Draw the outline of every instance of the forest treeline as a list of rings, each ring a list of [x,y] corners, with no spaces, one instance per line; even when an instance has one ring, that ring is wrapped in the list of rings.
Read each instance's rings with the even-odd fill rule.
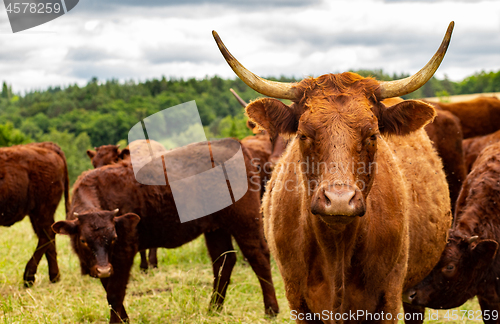
[[[141,120],[155,113],[182,103],[195,100],[207,138],[222,137],[233,137],[242,138],[252,133],[245,126],[246,119],[243,109],[228,90],[234,88],[244,100],[249,101],[262,96],[237,79],[224,79],[217,76],[203,79],[156,79],[139,82],[130,81],[123,83],[113,79],[102,83],[93,77],[85,86],[72,85],[65,87],[54,86],[44,90],[30,91],[23,95],[14,93],[8,83],[4,81],[0,98],[0,147],[37,141],[53,141],[60,145],[66,154],[72,184],[81,172],[92,167],[85,150],[102,145],[120,143],[122,148],[127,145],[126,140],[130,129]],[[406,96],[406,99],[438,96],[444,98],[449,95],[489,92],[500,92],[500,71],[476,73],[460,82],[453,82],[446,78],[441,80],[434,77],[420,89]],[[408,76],[404,74],[391,76],[380,70],[358,70],[359,74],[387,81]],[[286,82],[297,81],[290,78],[282,77],[274,80]]]

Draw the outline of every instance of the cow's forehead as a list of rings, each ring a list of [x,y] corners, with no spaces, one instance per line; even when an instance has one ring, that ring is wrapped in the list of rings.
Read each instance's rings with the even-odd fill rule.
[[[338,128],[345,129],[346,128],[363,132],[377,127],[377,120],[371,108],[372,108],[368,99],[356,98],[343,95],[327,98],[313,98],[307,102],[307,108],[301,116],[299,120],[299,129],[311,134],[311,130],[318,131],[330,131]]]
[[[79,221],[81,228],[90,231],[96,231],[109,230],[114,228],[114,224],[113,220],[114,216],[111,212],[103,213],[99,213],[90,213],[79,216]]]
[[[354,73],[346,73],[338,74],[330,74],[321,76],[317,78],[310,78],[302,80],[297,86],[297,90],[302,94],[301,98],[297,103],[296,109],[302,110],[302,115],[300,120],[305,124],[310,123],[332,123],[334,122],[352,124],[351,127],[360,127],[367,123],[376,123],[376,119],[371,109],[374,102],[376,101],[375,92],[378,88],[378,82],[370,78],[364,78]]]
[[[301,94],[302,99],[323,97],[328,98],[340,95],[345,95],[354,98],[368,98],[373,96],[379,88],[379,83],[375,79],[369,78],[365,78],[355,73],[346,72],[339,74],[329,74],[323,75],[317,78],[306,78],[299,82],[295,87],[296,91]]]
[[[455,240],[450,240],[450,241],[445,248],[442,255],[441,261],[445,263],[449,263],[452,262],[456,263],[462,258],[462,254],[464,253],[463,249],[461,249],[461,242],[453,241]]]

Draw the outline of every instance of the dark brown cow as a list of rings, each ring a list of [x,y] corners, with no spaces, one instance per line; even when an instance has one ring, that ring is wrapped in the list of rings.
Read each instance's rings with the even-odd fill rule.
[[[69,208],[68,187],[69,189],[68,173],[65,156],[61,149],[56,144],[49,142],[44,142],[0,148],[0,226],[10,226],[22,220],[28,214],[38,240],[37,248],[26,266],[23,278],[25,286],[30,286],[34,283],[38,265],[41,258],[45,254],[48,264],[50,282],[56,282],[60,279],[55,242],[55,234],[50,227],[54,222],[54,214],[64,192],[66,213]]]
[[[128,146],[122,150],[119,149],[119,145],[104,145],[99,147],[95,147],[94,150],[87,150],[87,154],[91,160],[92,164],[96,168],[126,160],[130,161],[130,147],[132,147],[132,151],[137,154],[146,153],[146,157],[149,153],[143,151],[149,150],[148,143],[157,151],[161,151],[165,149],[161,144],[153,140],[138,140],[133,142]],[[146,251],[140,251],[140,268],[145,272],[150,266],[153,268],[158,268],[157,249],[152,247],[146,257]]]
[[[454,224],[450,232],[449,240],[439,262],[431,273],[420,283],[405,293],[406,301],[413,304],[435,308],[451,308],[458,307],[474,296],[478,297],[485,323],[500,323],[500,254],[496,253],[500,239],[500,143],[495,143],[484,149],[479,156],[471,172],[467,177],[458,200]],[[474,311],[474,318],[478,318],[478,313]]]
[[[473,165],[476,160],[478,156],[484,148],[492,144],[496,143],[500,141],[500,130],[496,132],[488,135],[469,138],[463,141],[464,157],[465,166],[467,173],[471,172]]]
[[[495,97],[479,97],[474,99],[462,102],[446,103],[427,102],[438,109],[446,110],[452,113],[460,119],[464,139],[472,137],[486,135],[494,132],[500,129],[500,100]]]
[[[434,107],[420,101],[408,100],[391,107],[384,106],[380,101],[386,98],[399,96],[416,90],[431,78],[443,58],[451,36],[452,22],[438,51],[427,65],[416,74],[406,79],[388,82],[381,82],[352,73],[331,74],[306,79],[294,84],[280,83],[262,79],[245,68],[229,53],[217,34],[213,33],[220,50],[233,71],[250,87],[266,96],[292,100],[290,107],[274,98],[259,99],[248,105],[246,111],[250,119],[272,134],[292,135],[292,140],[274,171],[263,199],[263,209],[266,236],[283,278],[292,318],[302,323],[320,322],[331,323],[373,321],[396,322],[401,306],[402,292],[422,280],[438,261],[445,244],[451,218],[449,193],[441,161],[422,127],[435,117]]]
[[[157,247],[174,248],[186,243],[204,233],[209,253],[213,261],[214,287],[212,306],[221,307],[224,300],[231,273],[236,260],[232,243],[233,237],[259,279],[264,297],[265,310],[267,314],[274,314],[279,312],[270,270],[269,249],[264,239],[262,219],[260,212],[260,189],[251,178],[255,170],[250,163],[251,156],[246,148],[242,146],[248,178],[248,191],[232,205],[210,215],[183,223],[180,222],[170,186],[143,185],[136,181],[133,169],[129,161],[124,161],[85,172],[79,178],[74,186],[73,203],[68,220],[55,223],[53,227],[55,232],[70,235],[73,248],[79,256],[82,272],[100,279],[107,293],[107,299],[111,307],[110,323],[117,323],[128,318],[123,305],[127,283],[134,256],[137,251]],[[187,167],[195,165],[201,156],[198,150],[199,144],[191,144],[185,148],[169,151],[169,156],[175,153],[181,159],[179,163]],[[189,194],[195,198],[196,192],[205,188],[193,187]],[[168,173],[168,180],[174,179],[178,175]],[[211,142],[212,152],[215,144]]]
[[[119,149],[119,145],[104,145],[99,147],[95,147],[94,150],[87,150],[87,154],[91,160],[92,163],[95,169],[96,168],[106,165],[108,165],[119,162],[119,161],[130,158],[130,153],[128,148],[121,150]]]

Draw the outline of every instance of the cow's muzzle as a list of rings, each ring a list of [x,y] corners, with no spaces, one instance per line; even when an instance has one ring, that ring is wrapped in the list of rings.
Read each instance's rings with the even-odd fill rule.
[[[363,216],[366,211],[365,202],[362,194],[359,189],[349,185],[333,185],[335,186],[320,187],[312,197],[311,206],[311,212],[317,215],[326,217],[330,219],[333,216],[346,216],[348,217]]]
[[[95,269],[95,277],[100,278],[106,278],[110,277],[113,273],[113,268],[111,264],[109,264],[105,266],[96,266]]]

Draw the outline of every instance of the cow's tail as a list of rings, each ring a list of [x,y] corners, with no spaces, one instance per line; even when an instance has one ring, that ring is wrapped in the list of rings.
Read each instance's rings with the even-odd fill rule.
[[[65,208],[66,218],[68,217],[68,213],[70,208],[69,191],[69,176],[67,164],[66,159],[64,153],[62,153],[62,155],[64,162],[64,173],[65,171],[64,180],[64,190]]]
[[[67,218],[70,207],[69,192],[69,176],[67,163],[64,152],[62,150],[57,144],[53,143],[51,143],[53,146],[54,151],[62,158],[64,166],[64,190],[65,208],[66,218]]]

